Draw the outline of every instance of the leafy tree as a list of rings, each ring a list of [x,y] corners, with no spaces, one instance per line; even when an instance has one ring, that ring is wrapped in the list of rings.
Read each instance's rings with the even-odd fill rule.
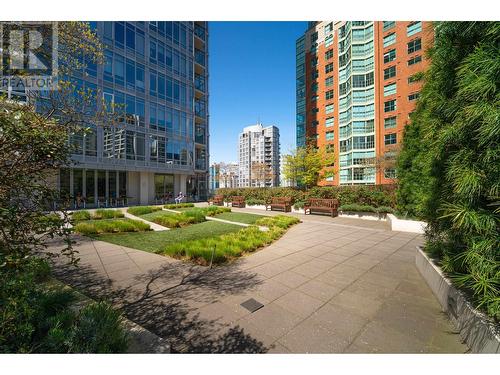
[[[402,150],[398,160],[399,187],[398,192],[398,209],[423,217],[429,224],[426,249],[439,258],[443,268],[458,285],[471,291],[479,307],[483,308],[493,317],[500,319],[500,193],[500,94],[498,88],[500,81],[500,22],[440,22],[435,25],[435,45],[429,52],[432,63],[424,77],[425,81],[416,111],[411,118],[412,122],[406,129]]]
[[[58,25],[60,70],[59,89],[49,92],[27,92],[27,103],[12,100],[0,95],[0,352],[98,352],[125,351],[126,341],[117,313],[113,313],[108,304],[90,305],[78,315],[71,310],[71,299],[64,291],[50,290],[44,282],[50,270],[47,262],[41,262],[40,255],[67,255],[75,264],[78,256],[73,249],[68,227],[69,219],[64,207],[64,198],[60,196],[55,181],[59,169],[69,164],[71,152],[68,136],[69,132],[84,132],[89,123],[98,124],[102,122],[109,109],[102,105],[100,93],[79,87],[72,78],[72,74],[82,74],[87,61],[99,62],[101,44],[86,22],[63,22]],[[66,242],[60,253],[49,254],[45,251],[51,238],[60,237]],[[45,277],[39,278],[41,267]],[[62,208],[55,211],[56,206]]]
[[[283,171],[285,179],[286,179],[297,185],[302,185],[308,188],[317,185],[320,180],[325,178],[334,174],[334,171],[330,168],[334,162],[334,156],[332,152],[328,152],[323,149],[319,149],[311,145],[303,147],[299,147],[291,152],[290,154],[284,156],[284,164]]]

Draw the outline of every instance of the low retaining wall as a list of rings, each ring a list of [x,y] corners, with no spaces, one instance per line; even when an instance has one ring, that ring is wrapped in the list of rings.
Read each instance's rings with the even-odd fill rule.
[[[450,281],[423,251],[421,248],[417,247],[416,256],[416,266],[422,276],[431,289],[441,305],[443,311],[447,313],[455,327],[460,331],[460,335],[473,353],[500,353],[500,328],[493,323],[488,317],[473,307],[468,300],[466,295],[455,287]]]
[[[397,218],[394,214],[388,214],[387,219],[391,226],[391,230],[394,231],[417,233],[424,234],[427,223],[421,221],[411,220],[405,220]]]
[[[370,212],[360,212],[344,211],[340,211],[339,213],[339,217],[352,218],[358,219],[369,220],[385,221],[387,220],[387,216],[386,214],[382,214]]]

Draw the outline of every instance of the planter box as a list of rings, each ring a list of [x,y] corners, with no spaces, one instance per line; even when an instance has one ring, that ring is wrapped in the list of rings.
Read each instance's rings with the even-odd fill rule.
[[[360,219],[369,220],[386,221],[387,219],[387,214],[383,213],[363,212],[344,211],[340,211],[339,213],[339,217],[353,218]]]
[[[490,319],[484,314],[473,307],[465,294],[453,286],[451,282],[423,251],[421,248],[417,247],[416,258],[416,267],[427,283],[440,303],[444,312],[446,312],[452,322],[459,331],[462,338],[473,353],[500,353],[500,328]]]
[[[421,221],[409,220],[398,219],[395,215],[391,214],[387,214],[387,218],[391,226],[391,230],[394,231],[417,233],[424,234],[427,223]]]

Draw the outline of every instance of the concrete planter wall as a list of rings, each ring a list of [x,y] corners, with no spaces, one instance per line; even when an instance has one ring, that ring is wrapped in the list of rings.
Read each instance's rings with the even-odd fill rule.
[[[423,251],[422,249],[417,247],[416,258],[416,266],[419,271],[435,295],[442,307],[442,310],[447,313],[454,325],[460,332],[461,337],[464,341],[474,353],[500,353],[500,328],[496,325],[485,315],[473,307],[465,294],[452,285],[450,281],[443,273]]]
[[[353,218],[360,219],[369,220],[386,221],[387,219],[387,214],[383,213],[363,212],[344,211],[340,211],[339,213],[339,217]]]
[[[394,231],[408,232],[415,233],[419,233],[423,234],[427,225],[427,223],[421,221],[409,220],[398,219],[395,215],[391,214],[387,214],[387,219],[391,225],[391,230]]]

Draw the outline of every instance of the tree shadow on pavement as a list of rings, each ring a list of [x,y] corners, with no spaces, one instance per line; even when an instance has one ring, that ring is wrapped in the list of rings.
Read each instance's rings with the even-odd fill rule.
[[[107,300],[120,309],[126,317],[168,341],[173,353],[263,353],[269,350],[263,343],[243,331],[242,327],[226,324],[217,319],[207,319],[200,316],[197,308],[217,301],[223,297],[248,291],[262,282],[257,275],[242,270],[235,266],[231,265],[210,269],[181,262],[160,265],[158,268],[134,277],[124,283],[114,283],[103,274],[88,265],[80,264],[76,266],[55,261],[53,268],[55,277],[79,290],[84,294],[96,300]]]

